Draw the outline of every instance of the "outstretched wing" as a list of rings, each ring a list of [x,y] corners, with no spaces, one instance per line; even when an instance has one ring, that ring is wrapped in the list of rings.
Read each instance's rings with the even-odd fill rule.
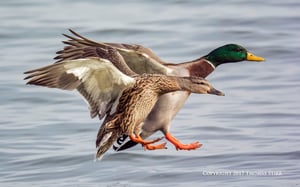
[[[110,112],[115,102],[117,102],[118,97],[122,94],[123,90],[135,83],[134,78],[128,76],[119,71],[111,62],[105,59],[95,58],[88,58],[86,59],[68,60],[25,72],[25,74],[30,74],[24,79],[29,79],[28,84],[43,86],[53,88],[58,88],[66,90],[70,90],[77,89],[84,98],[88,101],[91,114],[91,117],[99,116],[101,120],[105,116],[107,112]]]
[[[64,47],[64,49],[57,52],[58,55],[54,58],[59,61],[58,62],[66,60],[82,58],[93,57],[98,57],[97,48],[106,48],[109,46],[116,48],[121,55],[122,55],[126,62],[129,67],[135,72],[139,74],[147,73],[156,74],[171,74],[172,70],[164,66],[164,62],[156,55],[155,55],[151,49],[138,45],[121,44],[113,43],[106,43],[96,42],[86,38],[80,35],[72,30],[69,31],[75,36],[63,35],[70,39],[67,41],[63,41],[67,46]]]

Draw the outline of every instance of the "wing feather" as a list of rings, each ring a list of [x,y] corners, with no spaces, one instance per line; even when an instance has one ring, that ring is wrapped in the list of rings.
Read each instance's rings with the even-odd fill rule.
[[[119,71],[110,61],[98,58],[89,58],[87,59],[68,60],[33,70],[25,72],[25,74],[30,74],[24,79],[29,79],[27,84],[31,84],[53,88],[58,88],[68,90],[72,90],[77,89],[80,94],[86,99],[89,104],[90,111],[91,113],[91,117],[99,116],[101,120],[111,109],[113,105],[117,100],[122,91],[133,84],[135,80]]]
[[[108,43],[96,42],[82,36],[70,29],[70,32],[75,36],[66,35],[68,34],[62,34],[70,40],[62,42],[67,45],[65,48],[57,52],[58,55],[54,59],[58,60],[58,62],[66,60],[73,59],[93,57],[101,57],[97,52],[96,48],[107,48],[107,46],[113,47],[118,50],[123,57],[128,66],[135,72],[139,74],[147,73],[156,74],[163,74],[172,75],[173,70],[165,66],[163,61],[149,48],[140,45],[136,45],[112,43]]]

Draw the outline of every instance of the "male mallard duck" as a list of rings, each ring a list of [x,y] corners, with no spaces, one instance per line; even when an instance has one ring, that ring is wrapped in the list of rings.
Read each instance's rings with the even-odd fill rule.
[[[106,46],[111,46],[116,48],[123,57],[128,65],[134,72],[139,74],[146,73],[160,74],[182,76],[189,76],[206,77],[217,67],[222,64],[245,61],[264,61],[264,58],[252,54],[243,47],[236,44],[228,44],[220,47],[212,51],[206,55],[194,60],[177,64],[165,62],[155,55],[151,49],[138,45],[107,43],[96,42],[88,39],[71,30],[69,31],[77,37],[74,37],[64,34],[70,40],[62,42],[68,45],[62,50],[57,52],[58,56],[54,59],[61,61],[68,59],[74,59],[90,57],[97,57],[99,48],[106,48]],[[167,139],[175,146],[177,150],[189,150],[198,148],[202,145],[195,143],[187,144],[183,144],[172,136],[170,132],[170,123],[171,121],[183,105],[190,94],[187,90],[186,92],[174,92],[162,95],[152,110],[143,123],[141,137],[146,138],[150,136],[158,130],[162,131]],[[121,136],[114,146],[115,151],[123,150],[136,144],[129,140],[126,136]]]
[[[25,72],[25,74],[30,74],[24,79],[29,79],[28,84],[36,85],[67,90],[77,89],[84,98],[88,101],[92,118],[97,115],[101,118],[106,116],[98,133],[96,144],[98,148],[97,154],[97,158],[101,157],[113,144],[122,133],[128,135],[132,141],[142,144],[145,149],[153,150],[156,149],[164,149],[166,143],[155,145],[149,145],[160,140],[160,138],[154,140],[146,141],[140,137],[141,125],[150,112],[160,96],[167,93],[177,91],[187,91],[202,94],[207,94],[224,95],[223,93],[213,88],[208,81],[200,77],[181,77],[153,74],[134,75],[130,76],[124,74],[121,71],[127,72],[128,74],[132,73],[123,60],[122,56],[115,56],[112,58],[115,62],[108,61],[107,59],[91,57],[85,59],[67,60],[47,66]],[[125,65],[119,71],[113,64]],[[104,52],[108,53],[112,51],[100,49],[102,57]]]

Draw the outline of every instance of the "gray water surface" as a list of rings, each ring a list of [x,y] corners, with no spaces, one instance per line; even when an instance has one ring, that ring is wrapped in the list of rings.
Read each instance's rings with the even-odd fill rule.
[[[0,88],[1,92],[0,125],[0,186],[53,186],[57,187],[72,186],[119,186],[123,187],[148,186],[299,186],[300,182],[300,96],[300,67],[299,63],[300,35],[300,2],[295,1],[245,1],[241,0],[221,1],[148,1],[144,0],[114,1],[45,0],[41,1],[27,0],[0,1],[0,57]],[[90,119],[88,108],[78,93],[25,85],[23,71],[54,63],[55,52],[64,46],[59,42],[65,39],[60,33],[67,33],[69,27],[84,35],[95,40],[111,42],[136,43],[151,47],[162,59],[172,62],[179,62],[194,59],[206,54],[213,49],[227,43],[237,43],[244,46],[255,54],[265,57],[267,61],[263,63],[249,63],[227,64],[219,67],[207,78],[215,87],[225,92],[226,96],[192,95],[172,123],[171,132],[184,143],[199,141],[203,144],[203,148],[192,151],[176,151],[169,142],[167,150],[145,151],[140,146],[118,153],[110,150],[101,161],[94,162],[96,133],[101,123],[98,119]],[[162,133],[157,133],[152,137],[161,137]]]

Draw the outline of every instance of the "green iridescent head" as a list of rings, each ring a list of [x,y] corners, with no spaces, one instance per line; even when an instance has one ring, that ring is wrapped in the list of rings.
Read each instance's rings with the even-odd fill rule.
[[[208,55],[204,56],[204,58],[211,62],[216,68],[220,64],[237,62],[246,61],[253,61],[260,62],[265,60],[264,58],[257,56],[256,56],[249,52],[243,47],[239,45],[235,44],[228,44],[223,46],[222,46],[210,52]]]

